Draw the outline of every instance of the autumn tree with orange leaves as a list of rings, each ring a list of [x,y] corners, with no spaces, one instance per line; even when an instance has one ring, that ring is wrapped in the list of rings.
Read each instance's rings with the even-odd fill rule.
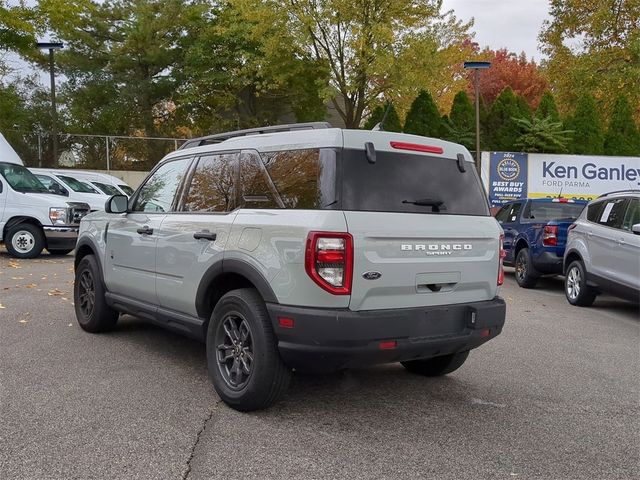
[[[480,95],[486,105],[490,105],[506,87],[511,87],[514,93],[525,98],[531,108],[536,109],[543,94],[548,88],[548,82],[535,61],[527,59],[524,52],[518,55],[505,49],[494,51],[486,48],[477,55],[479,59],[491,62],[491,68],[482,72],[480,79]],[[468,71],[468,93],[472,99],[474,95],[473,71]]]

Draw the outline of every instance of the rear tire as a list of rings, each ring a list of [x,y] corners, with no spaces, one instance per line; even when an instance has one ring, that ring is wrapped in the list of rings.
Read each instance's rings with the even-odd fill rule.
[[[466,351],[458,353],[421,360],[416,360],[401,362],[401,363],[409,372],[425,376],[432,377],[445,375],[451,373],[461,367],[464,363],[469,355],[469,351]]]
[[[518,251],[515,264],[515,277],[519,286],[523,288],[534,288],[536,285],[540,275],[533,265],[531,258],[530,252],[528,248],[523,248]]]
[[[253,289],[238,289],[229,292],[222,297],[215,307],[208,326],[206,343],[208,370],[215,389],[222,400],[232,408],[243,412],[265,409],[279,400],[288,388],[292,371],[285,365],[280,357],[273,328],[264,303],[257,291]]]
[[[582,261],[578,260],[574,260],[567,269],[565,280],[565,295],[569,303],[576,306],[588,307],[594,303],[597,293],[595,289],[587,285],[586,276],[586,270]]]
[[[37,257],[43,251],[45,244],[44,235],[40,227],[29,223],[21,223],[12,227],[7,231],[7,235],[4,241],[9,254],[14,257],[24,259],[29,259]]]
[[[120,314],[107,305],[105,297],[105,288],[100,273],[97,261],[93,255],[86,255],[79,263],[75,273],[74,296],[74,306],[78,323],[83,330],[93,333],[97,333],[107,331],[114,328]]]

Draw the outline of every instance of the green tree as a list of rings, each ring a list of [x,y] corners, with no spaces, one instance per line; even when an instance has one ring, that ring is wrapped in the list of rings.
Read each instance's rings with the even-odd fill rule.
[[[535,116],[540,119],[550,118],[552,122],[559,122],[560,118],[553,94],[548,90],[543,93],[540,102],[535,112]]]
[[[475,150],[475,112],[474,107],[465,91],[460,91],[455,95],[449,117],[443,117],[443,138],[453,142],[462,144],[471,150]]]
[[[499,95],[489,109],[485,123],[487,135],[487,145],[489,149],[500,151],[510,151],[515,148],[515,144],[520,135],[520,127],[515,119],[522,118],[530,118],[525,107],[526,101],[517,97],[510,87],[506,87]]]
[[[328,67],[329,77],[323,96],[330,101],[348,128],[358,128],[368,112],[375,106],[381,96],[389,99],[404,113],[408,110],[407,99],[417,95],[416,85],[423,85],[438,95],[441,91],[444,99],[448,97],[452,84],[463,86],[462,61],[471,51],[472,46],[463,41],[469,37],[470,23],[465,24],[456,19],[452,12],[440,12],[442,0],[398,0],[387,2],[376,0],[362,0],[355,3],[344,0],[294,0],[283,2],[276,0],[234,0],[232,4],[241,7],[249,23],[254,23],[258,38],[272,39],[270,31],[274,25],[281,25],[281,32],[293,32],[293,38],[301,51],[310,52],[317,61]]]
[[[637,81],[640,76],[640,23],[639,16],[640,6],[638,0],[550,0],[550,19],[544,23],[539,39],[547,59],[544,66],[555,94],[561,112],[568,112],[577,104],[580,92],[591,92],[596,99],[599,109],[607,118],[612,111],[615,99],[619,92],[625,92],[633,108],[636,122],[640,121],[640,89]]]
[[[364,128],[366,130],[371,130],[384,119],[384,123],[382,126],[384,131],[395,132],[402,132],[402,126],[397,111],[392,103],[388,103],[383,106],[376,106],[371,114],[365,123]]]
[[[0,51],[5,50],[9,50],[22,51],[32,49],[35,42],[35,35],[38,24],[37,11],[21,2],[17,4],[10,5],[6,0],[0,0]]]
[[[424,90],[422,90],[412,103],[405,120],[404,129],[405,133],[413,134],[430,137],[438,137],[442,135],[443,129],[443,123],[437,107],[430,93]]]
[[[531,118],[514,118],[515,123],[519,128],[521,132],[514,145],[522,151],[533,153],[537,152],[542,153],[560,153],[565,152],[571,137],[571,131],[564,130],[562,122],[553,120],[551,116],[542,118],[535,116]]]
[[[602,129],[601,122],[593,96],[588,94],[584,94],[579,97],[576,109],[572,117],[567,120],[567,127],[573,131],[573,137],[569,149],[571,153],[580,154],[604,154],[604,137]]]
[[[633,119],[631,107],[625,95],[620,94],[616,99],[607,131],[604,140],[604,154],[609,155],[634,156],[640,155],[640,135]]]

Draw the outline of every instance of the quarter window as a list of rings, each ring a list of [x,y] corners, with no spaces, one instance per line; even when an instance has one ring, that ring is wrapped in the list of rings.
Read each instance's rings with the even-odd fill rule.
[[[627,199],[623,198],[619,198],[606,202],[598,221],[599,224],[618,229],[622,228],[625,213],[627,204]]]
[[[234,196],[233,179],[238,153],[225,153],[204,156],[199,159],[186,196],[183,209],[192,212],[228,212],[234,208]]]
[[[177,160],[169,161],[158,168],[146,181],[136,197],[132,210],[135,211],[152,212],[168,212],[172,210],[175,197],[178,188],[184,176],[186,170],[191,158],[183,158]]]
[[[587,208],[587,220],[591,222],[596,223],[600,220],[600,216],[602,212],[605,202],[598,202],[590,204]]]

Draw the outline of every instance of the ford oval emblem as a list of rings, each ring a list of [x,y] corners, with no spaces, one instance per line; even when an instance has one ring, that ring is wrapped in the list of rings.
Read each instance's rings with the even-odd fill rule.
[[[375,280],[379,279],[382,275],[380,272],[374,271],[370,271],[362,274],[362,277],[367,280]]]

